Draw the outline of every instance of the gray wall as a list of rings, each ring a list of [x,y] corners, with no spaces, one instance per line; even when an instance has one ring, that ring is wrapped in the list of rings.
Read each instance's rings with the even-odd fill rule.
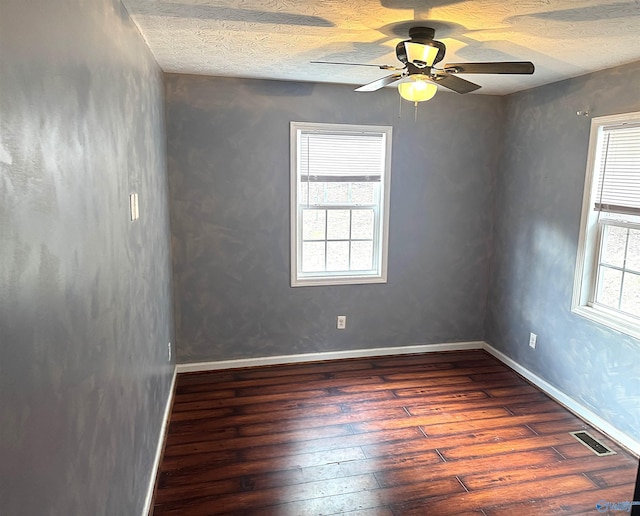
[[[167,360],[167,343],[172,337],[168,214],[162,77],[144,42],[117,0],[33,0],[1,0],[0,15],[0,342],[0,513],[10,515],[134,515],[142,512],[174,366]],[[128,193],[135,190],[140,193],[141,219],[135,223],[128,222]]]
[[[640,62],[507,96],[504,153],[496,184],[495,240],[487,318],[486,341],[599,415],[624,432],[640,441],[640,342],[570,313],[591,117],[576,116],[578,110],[588,110],[592,117],[640,110]],[[537,349],[528,348],[529,331],[538,334]]]
[[[421,106],[416,124],[412,105],[405,102],[402,118],[398,118],[399,95],[389,89],[370,94],[355,93],[347,86],[168,75],[166,80],[168,153],[174,268],[178,362],[192,362],[483,339],[490,241],[490,211],[493,176],[497,164],[503,101],[496,97],[439,93],[433,100]],[[393,144],[388,284],[290,288],[289,283],[289,121],[394,125]],[[347,330],[335,330],[335,316],[347,314]]]

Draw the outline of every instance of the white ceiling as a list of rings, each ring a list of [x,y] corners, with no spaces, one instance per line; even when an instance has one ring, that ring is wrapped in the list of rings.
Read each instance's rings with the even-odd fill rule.
[[[283,0],[123,0],[162,69],[167,72],[300,81],[328,82],[361,85],[391,73],[372,67],[312,64],[314,60],[396,65],[395,44],[408,38],[408,28],[418,25],[436,28],[435,38],[447,45],[444,62],[504,61],[525,60],[534,62],[536,70],[533,76],[477,75],[461,76],[483,86],[477,93],[505,94],[629,62],[640,60],[640,0]]]

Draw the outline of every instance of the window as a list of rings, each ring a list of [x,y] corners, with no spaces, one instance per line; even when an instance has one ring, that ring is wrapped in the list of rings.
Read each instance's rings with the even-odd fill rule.
[[[579,314],[635,337],[640,337],[640,112],[628,114],[596,118],[592,120],[578,256],[572,310]]]
[[[390,170],[391,127],[343,125],[291,122],[291,286],[349,284],[386,282]]]

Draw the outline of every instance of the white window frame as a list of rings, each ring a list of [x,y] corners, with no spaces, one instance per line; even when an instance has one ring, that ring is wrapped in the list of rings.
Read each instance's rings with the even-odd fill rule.
[[[579,240],[571,310],[576,314],[620,332],[640,339],[640,318],[602,305],[594,302],[603,233],[605,224],[618,225],[640,229],[640,223],[630,222],[628,217],[620,221],[610,220],[599,220],[598,213],[593,207],[599,193],[596,169],[600,161],[599,146],[600,138],[605,128],[615,126],[640,123],[640,112],[592,118],[585,180]]]
[[[390,193],[392,127],[386,126],[291,122],[290,127],[290,149],[291,171],[290,188],[291,192],[290,209],[291,287],[308,286],[383,283],[387,282],[388,237]],[[309,273],[301,271],[302,227],[301,220],[303,207],[299,201],[300,183],[300,176],[298,160],[299,152],[298,140],[302,131],[338,132],[353,133],[374,133],[383,135],[385,145],[384,168],[380,182],[380,194],[376,205],[366,207],[376,210],[379,223],[373,236],[374,256],[374,269],[370,271],[328,272]],[[362,206],[350,206],[334,205],[327,209],[358,209]]]

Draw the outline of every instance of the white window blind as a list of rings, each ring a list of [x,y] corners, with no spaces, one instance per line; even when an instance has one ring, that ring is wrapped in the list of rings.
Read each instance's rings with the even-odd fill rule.
[[[630,124],[603,128],[598,151],[596,165],[598,172],[598,182],[594,202],[595,211],[640,215],[640,124]]]
[[[370,181],[379,182],[383,174],[385,163],[385,135],[378,133],[356,133],[352,134],[308,131],[301,131],[300,136],[300,154],[299,158],[300,176],[301,181],[329,182],[336,181],[345,182],[349,181],[366,182]]]

